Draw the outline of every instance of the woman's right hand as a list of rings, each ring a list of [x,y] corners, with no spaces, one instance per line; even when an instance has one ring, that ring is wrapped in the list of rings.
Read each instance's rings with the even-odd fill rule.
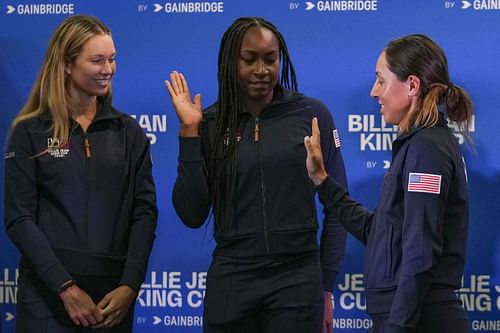
[[[321,184],[325,179],[328,175],[325,169],[323,160],[323,156],[321,148],[320,137],[320,132],[317,119],[315,116],[312,120],[311,129],[313,135],[304,137],[304,143],[306,150],[307,154],[306,163],[306,167],[310,178],[316,186]]]
[[[63,303],[67,313],[75,325],[87,327],[95,325],[103,321],[104,317],[101,313],[100,310],[88,294],[76,285],[72,285],[72,286],[63,291],[59,296]]]
[[[180,130],[179,135],[183,137],[193,137],[198,136],[198,129],[202,118],[201,95],[196,93],[193,103],[189,90],[187,82],[182,73],[178,73],[177,71],[173,71],[170,75],[170,81],[166,80],[165,81],[166,86],[170,95],[173,106],[180,121]]]

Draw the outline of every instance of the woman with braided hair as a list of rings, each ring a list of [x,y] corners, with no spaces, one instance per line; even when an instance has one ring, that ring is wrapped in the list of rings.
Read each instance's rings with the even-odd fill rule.
[[[217,243],[207,277],[207,287],[204,306],[204,332],[313,332],[332,331],[332,314],[331,292],[343,258],[346,232],[330,214],[325,214],[319,245],[314,186],[309,179],[304,161],[306,156],[303,138],[309,132],[312,117],[318,118],[324,131],[322,148],[326,167],[334,178],[346,188],[346,179],[339,141],[334,139],[337,134],[331,114],[321,102],[298,93],[297,80],[284,38],[272,23],[257,17],[243,17],[234,21],[222,37],[218,60],[218,101],[202,112],[200,94],[191,98],[186,80],[182,74],[174,71],[166,84],[180,122],[180,144],[178,174],[173,191],[173,202],[177,213],[185,225],[198,229],[212,214],[214,225],[214,236]]]
[[[377,208],[372,212],[350,198],[344,189],[331,178],[323,165],[318,123],[313,121],[313,136],[305,138],[307,153],[307,167],[311,178],[318,187],[319,196],[331,213],[357,238],[367,246],[365,257],[365,282],[367,309],[373,321],[372,333],[468,333],[468,321],[456,292],[460,287],[464,268],[468,223],[468,194],[465,162],[459,145],[448,125],[448,121],[455,121],[468,137],[468,128],[472,115],[472,104],[467,92],[450,81],[446,56],[441,48],[426,35],[409,35],[390,42],[380,55],[376,65],[376,79],[371,92],[372,97],[378,99],[384,119],[389,124],[399,125],[400,132],[393,144],[393,156],[391,166],[384,178],[384,184]]]

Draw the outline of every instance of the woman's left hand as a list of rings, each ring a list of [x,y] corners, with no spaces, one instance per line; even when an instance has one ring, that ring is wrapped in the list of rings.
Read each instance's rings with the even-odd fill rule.
[[[312,135],[304,137],[304,143],[307,153],[306,165],[309,177],[313,181],[315,185],[319,185],[324,181],[327,176],[327,173],[324,166],[323,157],[320,142],[320,132],[317,119],[315,116],[312,120]]]
[[[322,333],[333,333],[333,307],[332,300],[333,296],[331,292],[325,291],[324,292],[324,314],[322,328]]]
[[[104,320],[99,324],[92,327],[94,328],[107,328],[115,326],[121,322],[127,313],[132,303],[135,301],[137,294],[133,289],[126,285],[122,285],[106,294],[105,296],[96,306],[101,310],[101,314],[104,316]]]

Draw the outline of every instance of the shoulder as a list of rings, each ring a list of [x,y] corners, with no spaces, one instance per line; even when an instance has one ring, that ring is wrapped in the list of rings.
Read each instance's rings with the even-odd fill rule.
[[[281,96],[279,98],[279,103],[286,103],[295,104],[297,103],[314,111],[319,112],[329,112],[325,104],[321,101],[313,97],[305,95],[301,93],[287,90],[284,89]]]
[[[325,104],[321,101],[315,98],[305,95],[301,93],[283,89],[282,93],[276,102],[276,104],[281,106],[290,111],[298,111],[306,114],[308,118],[317,117],[320,122],[324,119],[331,118],[331,114]]]
[[[126,121],[130,119],[130,118],[134,119],[130,115],[124,112],[123,112],[111,104],[105,103],[101,105],[101,109],[102,117],[114,119],[118,119],[122,121]]]
[[[129,138],[132,138],[131,142],[138,140],[141,142],[149,141],[144,130],[137,119],[131,115],[124,112],[111,105],[103,105],[103,116],[109,118],[112,122],[116,123],[119,127],[125,130],[126,134]]]
[[[332,115],[327,106],[323,102],[316,98],[304,95],[300,95],[300,99],[301,103],[305,106],[309,113],[311,117],[317,117],[320,124],[326,122],[330,123],[332,120]]]
[[[20,121],[12,129],[18,131],[16,130],[30,132],[36,133],[35,132],[51,130],[53,124],[51,115],[48,113],[44,113],[44,114]]]
[[[140,129],[142,130],[137,119],[131,115],[122,111],[111,105],[107,104],[105,105],[104,105],[102,110],[103,114],[104,117],[109,118],[118,122],[122,123],[128,127],[134,130],[138,130]]]
[[[304,95],[301,95],[303,102],[304,103],[309,106],[313,108],[318,110],[318,112],[329,112],[328,109],[324,103],[318,99],[316,99],[316,98]]]
[[[440,150],[450,142],[454,140],[454,138],[449,129],[450,128],[439,126],[434,127],[430,127],[421,129],[416,132],[409,140],[409,144],[412,149],[423,152],[427,151],[431,151]]]
[[[411,164],[430,167],[437,170],[454,162],[461,153],[455,138],[447,128],[439,127],[430,127],[418,131],[409,139],[406,156],[406,161],[413,161]]]
[[[5,143],[4,150],[15,154],[15,151],[29,151],[31,155],[34,155],[35,146],[44,140],[48,139],[52,130],[52,122],[50,117],[46,117],[46,119],[40,116],[35,117],[23,120],[10,127],[7,134]]]
[[[6,137],[6,146],[32,146],[34,142],[38,142],[41,137],[45,138],[49,137],[51,132],[53,128],[52,118],[47,114],[23,120],[14,125],[10,127]]]

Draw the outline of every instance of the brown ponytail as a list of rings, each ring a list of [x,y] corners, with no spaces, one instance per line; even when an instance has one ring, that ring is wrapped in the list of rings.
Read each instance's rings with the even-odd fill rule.
[[[415,110],[411,111],[406,118],[399,124],[401,132],[407,132],[416,126],[431,127],[436,125],[439,119],[438,104],[445,103],[448,118],[457,123],[459,129],[463,132],[470,143],[469,125],[473,114],[471,99],[464,89],[450,82],[446,54],[430,37],[419,34],[415,34],[392,40],[384,50],[387,58],[389,69],[396,75],[399,80],[404,81],[411,75],[415,75],[420,79],[421,85],[420,101]]]

